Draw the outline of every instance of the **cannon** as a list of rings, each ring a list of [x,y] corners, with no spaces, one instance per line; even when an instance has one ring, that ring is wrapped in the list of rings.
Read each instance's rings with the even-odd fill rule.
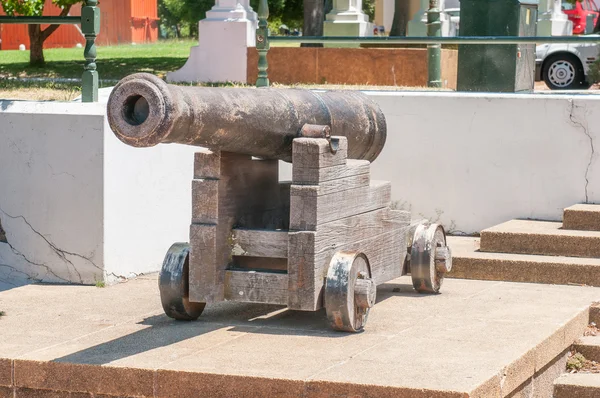
[[[136,74],[125,78],[114,89],[108,101],[108,121],[116,136],[125,143],[137,147],[153,146],[162,143],[178,143],[201,147],[195,154],[192,187],[192,208],[189,243],[174,243],[166,254],[159,278],[159,290],[164,311],[169,317],[179,320],[196,320],[207,304],[228,301],[281,305],[293,310],[316,311],[324,307],[329,323],[334,330],[352,332],[363,331],[370,309],[375,305],[377,285],[410,273],[415,291],[431,294],[439,293],[445,274],[451,270],[452,258],[443,226],[425,221],[411,223],[410,212],[392,209],[390,182],[371,180],[370,166],[383,149],[386,137],[385,116],[377,105],[362,93],[346,91],[313,92],[308,90],[195,87],[172,86],[149,74]],[[292,163],[292,181],[279,181],[279,160]]]

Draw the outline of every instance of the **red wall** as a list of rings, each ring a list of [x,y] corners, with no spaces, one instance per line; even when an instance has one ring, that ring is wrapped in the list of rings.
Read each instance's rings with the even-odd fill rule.
[[[102,0],[100,5],[101,15],[101,30],[96,42],[100,45],[105,45],[134,42],[139,43],[157,41],[158,35],[157,0]],[[81,33],[79,25],[62,25],[45,41],[45,48],[66,47],[74,47],[78,42],[85,46],[85,39]],[[6,50],[18,49],[20,44],[25,44],[27,49],[30,48],[26,25],[0,24],[0,48]],[[45,11],[44,15],[52,16],[59,15],[61,10],[52,4],[52,0],[46,0]],[[69,16],[80,16],[81,6],[77,5],[72,7]],[[0,8],[0,15],[5,15],[1,7]]]
[[[132,41],[137,43],[146,42],[155,42],[158,38],[158,28],[159,24],[157,4],[156,1],[131,0],[132,33]]]
[[[1,49],[18,49],[20,44],[25,44],[28,50],[30,46],[27,30],[27,25],[1,24],[0,29]],[[78,43],[85,43],[85,40],[81,34],[78,25],[62,25],[45,41],[45,48],[62,47],[66,46],[71,47]],[[60,15],[61,9],[53,5],[51,0],[46,0],[45,7],[45,15],[52,16]],[[69,15],[76,16],[80,16],[80,7],[73,7]],[[0,15],[5,15],[1,6],[0,7]],[[43,25],[42,28],[48,27]],[[70,45],[65,45],[66,42]]]

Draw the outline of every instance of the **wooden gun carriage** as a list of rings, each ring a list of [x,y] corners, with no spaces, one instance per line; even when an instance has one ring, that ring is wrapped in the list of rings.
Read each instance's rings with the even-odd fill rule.
[[[324,124],[301,123],[324,121],[321,117],[304,116],[298,111],[292,124],[282,130],[292,132],[283,140],[274,139],[265,146],[248,148],[246,142],[233,148],[223,135],[233,130],[214,130],[194,142],[214,149],[196,152],[192,185],[192,212],[189,243],[176,243],[168,250],[159,278],[159,286],[163,307],[167,315],[177,320],[194,320],[200,316],[206,304],[229,301],[283,305],[293,310],[316,311],[324,307],[331,325],[335,330],[355,332],[363,329],[370,309],[375,303],[377,285],[410,273],[416,290],[422,293],[438,293],[444,277],[451,267],[451,254],[446,242],[444,229],[440,225],[425,223],[411,224],[409,212],[391,209],[391,183],[370,179],[370,163],[379,153],[385,140],[385,121],[377,106],[360,96],[367,120],[345,125],[336,122],[338,98],[328,106]],[[142,85],[150,81],[164,97],[176,89],[146,75],[138,75],[138,84],[123,88],[116,87],[109,101],[109,120],[117,136],[130,145],[147,146],[169,141],[163,137],[180,134],[169,131],[159,140],[139,128],[149,121],[154,132],[163,128],[155,121],[156,103],[139,103],[140,98],[151,98]],[[279,181],[279,159],[292,161],[292,182]],[[249,107],[238,97],[223,115]],[[183,136],[190,143],[190,132],[205,128],[186,125]],[[306,103],[304,98],[298,103],[284,103],[283,108]],[[361,112],[343,108],[352,117]],[[348,158],[359,151],[362,159]],[[372,139],[377,134],[384,135],[383,140]],[[245,131],[243,140],[254,133]],[[269,127],[257,127],[256,134]],[[222,138],[226,143],[214,144]],[[332,131],[343,136],[331,136]],[[174,120],[180,120],[166,112]]]

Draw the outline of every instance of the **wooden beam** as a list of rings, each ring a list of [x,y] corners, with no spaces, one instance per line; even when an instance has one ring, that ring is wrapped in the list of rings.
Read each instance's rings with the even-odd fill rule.
[[[241,229],[234,229],[232,232],[232,255],[237,256],[263,257],[274,258],[287,258],[288,252],[288,231],[261,230]]]
[[[293,165],[292,176],[293,185],[315,185],[324,182],[356,175],[369,173],[370,167],[370,162],[366,160],[362,160],[348,159],[346,164],[316,169],[317,168],[304,167]]]
[[[371,185],[325,195],[318,196],[318,186],[302,186],[292,185],[290,204],[290,230],[316,230],[318,225],[389,206],[391,202],[391,183],[386,181],[371,181]]]
[[[287,305],[288,299],[288,275],[284,273],[275,273],[232,270],[225,270],[225,299],[231,301],[235,301],[270,304]]]
[[[303,188],[297,188],[294,190],[294,194],[302,196],[302,195],[309,196],[319,196],[336,193],[362,187],[368,187],[370,184],[370,175],[367,171],[367,173],[336,179],[329,181],[323,182],[317,185],[298,185]],[[314,188],[307,188],[312,187]]]
[[[189,296],[191,301],[209,303],[222,301],[224,297],[224,278],[225,270],[232,261],[232,251],[231,232],[234,225],[249,228],[263,227],[265,213],[272,209],[277,209],[281,189],[278,182],[278,160],[253,160],[252,156],[226,152],[214,152],[206,151],[198,153],[195,157],[194,173],[197,178],[193,182],[193,217],[190,229],[190,289]]]
[[[298,138],[293,141],[293,152],[292,161],[295,166],[316,169],[346,164],[348,144],[346,137],[334,137],[339,139],[339,144],[338,149],[335,154],[331,152],[330,144],[326,139],[308,138]]]

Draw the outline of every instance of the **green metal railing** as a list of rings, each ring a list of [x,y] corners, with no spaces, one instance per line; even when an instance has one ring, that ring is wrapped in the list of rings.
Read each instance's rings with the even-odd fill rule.
[[[356,37],[342,36],[336,37],[312,36],[298,37],[276,36],[268,36],[269,42],[282,43],[310,43],[333,44],[363,43],[374,44],[437,44],[479,44],[483,45],[488,44],[526,44],[559,43],[567,44],[580,43],[600,43],[600,36],[542,36],[528,37],[506,36],[467,36],[445,37],[406,37],[402,36],[394,37]]]
[[[0,16],[0,24],[48,24],[52,25],[61,24],[80,24],[82,33],[86,40],[86,45],[84,51],[85,64],[82,79],[82,102],[98,102],[98,94],[99,78],[96,65],[97,51],[95,41],[100,29],[100,11],[98,7],[98,0],[85,0],[84,4],[81,11],[81,16],[43,16],[39,17],[5,16]]]
[[[427,22],[427,37],[381,36],[370,37],[328,36],[308,36],[304,37],[270,36],[267,27],[268,5],[266,0],[261,0],[258,11],[259,25],[257,32],[257,42],[256,46],[259,53],[259,78],[256,83],[256,87],[264,87],[269,85],[267,71],[268,67],[267,54],[270,47],[270,42],[279,43],[335,44],[386,44],[427,45],[428,59],[428,87],[441,87],[441,45],[446,44],[458,45],[463,44],[485,45],[494,44],[502,45],[513,44],[547,44],[559,43],[563,44],[584,43],[600,43],[600,36],[554,36],[532,37],[498,36],[489,36],[441,37],[440,11],[438,7],[438,0],[429,0],[430,7],[428,11]]]

